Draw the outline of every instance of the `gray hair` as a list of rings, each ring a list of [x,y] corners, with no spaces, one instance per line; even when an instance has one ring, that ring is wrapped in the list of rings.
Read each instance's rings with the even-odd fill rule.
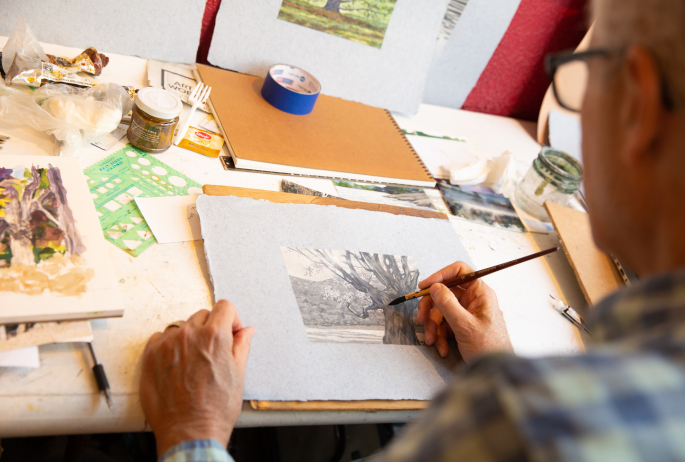
[[[685,1],[681,0],[592,0],[592,11],[595,22],[595,34],[604,46],[618,48],[634,44],[643,46],[649,50],[662,72],[671,97],[677,108],[685,107]]]

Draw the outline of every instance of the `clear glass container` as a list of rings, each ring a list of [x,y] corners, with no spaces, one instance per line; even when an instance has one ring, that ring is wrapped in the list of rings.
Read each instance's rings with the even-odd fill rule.
[[[516,204],[529,214],[543,221],[550,221],[543,205],[546,200],[561,205],[566,205],[570,198],[579,190],[583,176],[583,167],[577,160],[565,153],[545,146],[539,154],[537,158],[516,189],[515,198]]]
[[[178,116],[171,119],[164,119],[151,116],[136,106],[133,107],[131,123],[127,133],[130,143],[137,148],[150,153],[160,153],[165,151],[171,146],[176,126],[179,120]]]

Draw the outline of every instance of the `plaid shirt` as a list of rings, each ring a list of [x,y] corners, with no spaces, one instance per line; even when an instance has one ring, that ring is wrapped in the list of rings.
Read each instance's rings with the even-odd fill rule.
[[[436,399],[418,422],[390,447],[383,459],[389,462],[412,461],[494,461],[685,461],[685,269],[676,273],[661,276],[620,291],[604,300],[593,309],[590,324],[595,345],[585,355],[528,359],[499,355],[488,357],[461,371],[451,386]]]
[[[204,439],[202,440],[195,440],[183,442],[169,449],[165,453],[159,460],[159,462],[234,462],[233,459],[222,445],[214,439]]]

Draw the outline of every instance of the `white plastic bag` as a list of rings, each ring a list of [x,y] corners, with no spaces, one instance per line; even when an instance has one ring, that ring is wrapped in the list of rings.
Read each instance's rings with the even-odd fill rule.
[[[105,83],[85,90],[62,84],[46,85],[39,88],[33,94],[34,101],[43,109],[53,116],[79,128],[86,143],[99,142],[102,137],[116,129],[121,121],[122,116],[132,109],[133,101],[127,91],[119,85],[111,83]]]
[[[48,59],[35,35],[27,26],[22,15],[10,34],[6,43],[2,51],[2,66],[5,73],[9,70],[16,53],[20,53],[29,58],[38,59],[41,61],[48,62]]]

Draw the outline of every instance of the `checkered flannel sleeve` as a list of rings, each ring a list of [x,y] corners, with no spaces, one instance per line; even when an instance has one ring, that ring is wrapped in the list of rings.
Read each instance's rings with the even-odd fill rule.
[[[432,402],[431,406],[425,412],[419,422],[407,428],[405,433],[401,434],[380,459],[385,462],[448,461],[510,462],[529,460],[515,424],[507,415],[502,397],[497,392],[495,384],[490,374],[480,372],[477,366],[466,371]]]
[[[183,442],[169,449],[159,460],[159,462],[234,462],[233,458],[231,457],[223,446],[214,439],[204,439],[202,440],[195,440]]]

